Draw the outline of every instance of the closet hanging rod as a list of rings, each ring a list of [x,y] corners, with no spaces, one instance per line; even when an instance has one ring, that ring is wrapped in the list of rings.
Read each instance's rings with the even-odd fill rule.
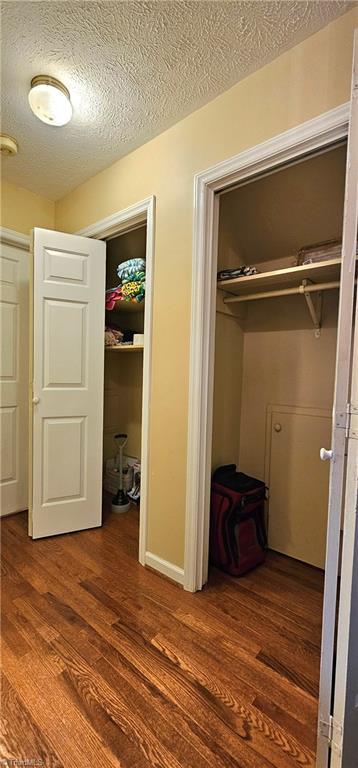
[[[312,284],[302,284],[296,287],[263,292],[251,294],[224,297],[223,301],[226,304],[250,301],[259,299],[292,295],[302,295],[313,292],[317,292],[339,288],[341,282],[335,281],[331,282]]]

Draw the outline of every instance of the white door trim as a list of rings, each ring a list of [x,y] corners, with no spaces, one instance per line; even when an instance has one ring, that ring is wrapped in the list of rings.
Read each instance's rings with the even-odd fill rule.
[[[76,232],[76,234],[87,237],[93,237],[97,239],[108,239],[116,236],[122,232],[146,222],[154,219],[155,203],[155,197],[151,196],[139,202],[106,217]]]
[[[8,245],[15,246],[24,250],[30,250],[30,237],[21,233],[15,231],[11,229],[0,226],[0,241]]]
[[[2,267],[0,281],[0,292],[3,315],[0,323],[1,329],[1,344],[4,348],[4,360],[8,373],[0,380],[0,406],[3,435],[2,444],[5,448],[5,465],[9,461],[7,476],[2,478],[0,485],[0,517],[27,510],[28,506],[28,439],[29,425],[28,400],[29,378],[29,281],[30,259],[28,250],[1,238],[1,257]],[[11,353],[6,364],[7,355],[6,351],[11,343]],[[9,271],[6,275],[6,263]]]
[[[285,163],[303,158],[307,153],[327,147],[347,136],[350,107],[347,103],[281,134],[216,165],[197,175],[194,180],[194,215],[190,359],[189,382],[188,447],[184,572],[184,588],[189,591],[200,590],[207,579],[208,563],[209,510],[211,467],[212,416],[216,291],[218,197],[214,194],[255,175],[277,168]]]
[[[139,562],[145,566],[148,558],[147,547],[148,503],[149,453],[150,422],[152,352],[153,286],[155,239],[155,196],[151,196],[144,200],[94,223],[76,233],[83,236],[99,239],[108,239],[143,223],[147,223],[146,246],[146,288],[144,318],[144,346],[143,369],[141,453],[141,493],[140,516],[139,545]]]

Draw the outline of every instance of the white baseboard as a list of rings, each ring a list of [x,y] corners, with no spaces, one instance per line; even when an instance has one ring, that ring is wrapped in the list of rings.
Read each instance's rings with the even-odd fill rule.
[[[169,578],[174,581],[182,585],[183,585],[184,581],[184,569],[177,566],[163,559],[152,553],[147,551],[145,555],[145,564]]]

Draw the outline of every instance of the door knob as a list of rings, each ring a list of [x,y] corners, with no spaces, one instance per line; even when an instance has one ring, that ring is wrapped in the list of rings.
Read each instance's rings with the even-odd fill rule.
[[[40,402],[40,398],[36,395],[34,397],[33,395],[32,402],[35,406],[36,405]]]
[[[274,425],[274,429],[277,433],[281,431],[282,429],[282,425],[279,423],[275,423]]]
[[[333,450],[329,449],[321,448],[320,451],[320,459],[323,461],[332,460],[333,458]]]

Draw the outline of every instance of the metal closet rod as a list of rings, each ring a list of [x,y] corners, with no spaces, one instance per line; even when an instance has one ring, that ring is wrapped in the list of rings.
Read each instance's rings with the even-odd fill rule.
[[[309,293],[317,292],[339,288],[340,284],[339,280],[334,282],[331,282],[302,285],[296,287],[284,289],[237,296],[224,297],[223,301],[226,304],[250,301],[259,299],[292,295],[303,295]]]

